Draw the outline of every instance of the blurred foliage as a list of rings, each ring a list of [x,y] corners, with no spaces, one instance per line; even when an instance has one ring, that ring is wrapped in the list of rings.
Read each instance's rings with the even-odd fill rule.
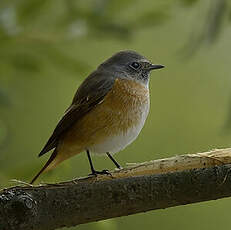
[[[205,15],[206,15],[205,19],[202,23],[198,24],[197,25],[197,32],[193,31],[192,32],[189,40],[184,49],[186,49],[188,55],[192,55],[193,54],[198,50],[201,45],[205,43],[210,43],[208,44],[215,42],[220,34],[221,30],[224,25],[225,21],[227,21],[228,15],[231,9],[231,6],[227,0],[212,0],[208,6],[208,9]]]
[[[93,39],[96,37],[107,36],[123,40],[132,39],[133,35],[137,30],[160,24],[171,18],[170,10],[174,9],[177,2],[187,7],[192,7],[200,0],[189,0],[167,1],[158,5],[157,7],[134,12],[136,13],[128,18],[126,14],[132,8],[136,5],[137,1],[127,0],[93,0],[89,1],[83,0],[56,1],[52,0],[11,0],[13,1],[2,0],[0,4],[0,54],[1,62],[0,69],[5,73],[6,68],[13,68],[15,71],[24,70],[28,72],[34,72],[39,71],[45,57],[49,56],[49,58],[58,68],[60,63],[70,63],[66,66],[61,67],[73,71],[77,71],[86,68],[85,64],[65,52],[59,48],[60,42],[86,37]],[[226,0],[213,0],[208,8],[208,20],[204,20],[204,28],[198,34],[190,44],[193,49],[205,39],[211,41],[215,40],[218,35],[218,31],[221,27],[225,13],[230,13],[230,8],[226,7],[227,3]]]
[[[114,53],[122,49],[134,49],[156,62],[166,65],[165,70],[157,72],[150,82],[151,102],[151,111],[143,131],[137,140],[116,157],[123,166],[127,162],[140,162],[175,154],[208,150],[212,148],[230,146],[230,133],[221,136],[226,119],[225,129],[231,130],[230,98],[231,84],[229,71],[230,55],[230,40],[231,2],[227,0],[142,0],[67,0],[0,0],[0,7],[0,187],[9,186],[12,178],[30,180],[46,160],[46,156],[38,160],[36,156],[46,141],[63,112],[67,108],[76,89],[84,78],[100,63]],[[207,229],[214,230],[222,226],[225,230],[229,225],[229,211],[230,200],[212,202],[154,212],[148,213],[80,226],[77,229],[128,229],[153,228],[154,224],[157,229]],[[53,171],[42,176],[40,180],[51,182],[69,179],[75,176],[86,175],[88,171],[88,164],[85,154],[80,154]],[[103,158],[93,158],[97,168],[112,168],[111,162]]]
[[[10,101],[9,96],[5,90],[1,88],[0,89],[0,107],[5,107],[10,105]]]
[[[121,40],[130,40],[139,29],[143,29],[161,24],[171,19],[171,14],[176,6],[192,7],[200,0],[190,0],[166,1],[158,3],[155,8],[146,7],[143,11],[133,11],[133,15],[129,14],[130,10],[134,9],[138,1],[126,0],[81,0],[77,1],[73,0],[64,1],[44,0],[11,0],[13,1],[1,0],[0,5],[0,56],[1,60],[0,67],[0,75],[7,74],[7,68],[15,71],[38,72],[46,59],[49,58],[55,66],[67,69],[69,71],[81,71],[87,68],[86,64],[70,55],[59,47],[61,43],[85,37],[89,39],[93,39],[97,37],[110,37]],[[230,14],[230,5],[224,0],[211,0],[207,7],[207,20],[202,21],[203,27],[196,34],[192,30],[193,35],[189,42],[189,46],[193,51],[205,40],[212,41],[216,39],[219,33],[225,14]]]

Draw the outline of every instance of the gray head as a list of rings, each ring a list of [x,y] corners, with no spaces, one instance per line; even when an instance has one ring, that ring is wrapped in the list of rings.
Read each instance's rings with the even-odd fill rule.
[[[147,84],[149,80],[150,71],[155,69],[159,69],[165,67],[162,65],[157,65],[153,64],[149,61],[143,56],[134,51],[122,51],[115,54],[110,58],[101,64],[98,68],[98,70],[113,73],[114,76],[118,78],[132,79],[141,82],[145,84]]]

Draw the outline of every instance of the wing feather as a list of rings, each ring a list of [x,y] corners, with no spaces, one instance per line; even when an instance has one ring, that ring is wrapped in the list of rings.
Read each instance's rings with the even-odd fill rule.
[[[52,149],[57,147],[59,140],[63,133],[69,129],[72,125],[74,123],[95,107],[97,104],[101,103],[106,95],[112,87],[115,79],[111,75],[111,77],[107,75],[107,73],[96,71],[90,75],[86,78],[77,91],[70,106],[66,111],[64,115],[59,122],[56,127],[51,136],[48,140],[46,144],[39,154],[41,156]]]

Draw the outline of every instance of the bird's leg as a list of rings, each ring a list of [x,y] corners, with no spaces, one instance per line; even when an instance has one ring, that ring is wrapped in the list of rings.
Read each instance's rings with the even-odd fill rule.
[[[86,150],[88,158],[90,164],[91,172],[89,175],[93,175],[97,176],[99,174],[106,174],[111,175],[109,171],[107,170],[98,171],[94,169],[94,168],[90,154],[89,150]]]
[[[116,166],[119,170],[120,169],[122,168],[119,163],[115,160],[109,152],[106,153],[107,155],[112,161]]]

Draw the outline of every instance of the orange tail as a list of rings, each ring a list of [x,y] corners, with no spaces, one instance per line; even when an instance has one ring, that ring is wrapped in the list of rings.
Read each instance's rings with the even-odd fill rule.
[[[57,150],[55,149],[46,163],[43,167],[38,173],[32,180],[30,183],[31,184],[33,184],[35,181],[46,168],[47,170],[47,168],[50,164],[55,158],[57,155]]]

